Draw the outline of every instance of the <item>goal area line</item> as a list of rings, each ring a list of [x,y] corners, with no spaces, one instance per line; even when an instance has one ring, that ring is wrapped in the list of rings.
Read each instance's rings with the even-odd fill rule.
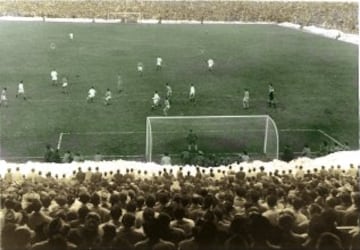
[[[82,136],[92,135],[97,136],[108,135],[135,134],[146,134],[146,131],[93,131],[91,132],[63,132],[59,133],[59,135],[57,145],[57,149],[60,150],[65,136],[69,136],[73,135]],[[284,129],[279,129],[279,132],[315,132],[319,133],[333,142],[343,147],[344,145],[336,139],[327,133],[320,129],[316,129],[296,128],[286,128]],[[115,155],[102,155],[106,158],[139,158],[143,156],[145,155],[142,155],[138,154],[130,155],[119,155],[113,154]],[[218,132],[221,130],[211,130],[207,132]],[[166,132],[169,133],[179,133],[177,132]],[[300,152],[294,152],[297,153],[302,153]],[[171,154],[174,155],[178,155],[176,154]]]

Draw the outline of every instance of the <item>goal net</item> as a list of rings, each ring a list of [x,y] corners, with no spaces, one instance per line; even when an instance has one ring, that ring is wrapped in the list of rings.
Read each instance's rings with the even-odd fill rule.
[[[197,148],[205,154],[234,155],[238,155],[245,150],[250,154],[264,155],[268,158],[278,158],[279,146],[279,139],[277,127],[275,123],[271,117],[267,115],[260,115],[256,116],[189,116],[147,117],[146,124],[146,161],[158,161],[161,155],[167,152],[171,155],[179,154],[184,151],[188,150],[188,143],[186,139],[190,129],[197,135]]]
[[[124,23],[138,23],[142,18],[142,16],[140,12],[108,12],[107,15],[107,19],[112,20],[119,20],[119,22]]]

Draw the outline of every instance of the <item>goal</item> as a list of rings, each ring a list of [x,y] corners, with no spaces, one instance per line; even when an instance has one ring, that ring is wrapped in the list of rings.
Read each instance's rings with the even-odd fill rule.
[[[256,115],[252,116],[187,116],[147,117],[146,124],[146,150],[145,154],[147,162],[157,161],[164,152],[175,155],[187,150],[187,143],[186,138],[190,129],[196,134],[198,138],[197,143],[198,147],[204,154],[237,155],[245,150],[251,154],[264,155],[268,158],[278,158],[279,150],[279,138],[277,126],[272,118],[267,115]]]
[[[140,12],[108,12],[107,15],[107,19],[110,20],[119,20],[119,22],[124,23],[138,23],[142,18],[142,16]]]

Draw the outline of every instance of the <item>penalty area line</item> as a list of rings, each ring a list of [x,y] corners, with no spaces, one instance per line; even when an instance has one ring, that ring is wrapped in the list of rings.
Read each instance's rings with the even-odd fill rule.
[[[320,133],[331,140],[336,143],[342,147],[345,147],[345,145],[340,142],[322,130],[320,129],[318,129],[319,133]]]

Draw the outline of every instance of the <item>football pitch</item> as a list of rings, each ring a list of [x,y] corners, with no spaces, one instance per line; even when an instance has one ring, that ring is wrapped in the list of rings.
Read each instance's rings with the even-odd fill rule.
[[[357,148],[358,138],[358,50],[357,46],[303,32],[271,25],[201,25],[179,24],[175,25],[133,24],[91,24],[24,22],[0,22],[0,88],[7,87],[8,107],[0,107],[0,159],[12,161],[41,160],[47,143],[60,148],[61,154],[66,150],[80,153],[90,159],[98,151],[109,158],[145,159],[146,116],[163,116],[162,109],[151,110],[153,92],[157,90],[162,98],[166,95],[165,83],[169,83],[174,91],[168,116],[270,115],[279,128],[280,152],[287,143],[296,151],[301,151],[304,143],[308,143],[313,151],[317,151],[323,139],[333,143],[327,135],[341,142],[348,142],[352,148]],[[68,94],[63,94],[60,86],[51,86],[50,72],[53,68],[59,73],[59,79],[66,76],[69,82]],[[267,106],[269,82],[273,83],[278,104],[276,110]],[[186,149],[185,133],[171,148],[170,154],[177,154]],[[26,101],[15,97],[19,80],[24,80],[25,93],[29,97]],[[245,87],[250,90],[250,107],[247,111],[241,107]],[[98,92],[94,103],[86,103],[87,92],[92,85]],[[190,82],[196,86],[196,104],[189,103],[188,97]],[[104,96],[107,88],[112,89],[113,97],[111,105],[104,106]],[[117,93],[117,74],[122,76],[124,92]],[[208,73],[206,61],[210,58],[215,60],[215,70]],[[163,69],[156,72],[156,56],[163,57]],[[141,77],[137,71],[137,62],[144,63],[144,72]],[[69,39],[69,33],[74,33],[74,40]],[[187,125],[184,121],[179,123],[182,128]],[[210,151],[212,147],[198,146]]]

